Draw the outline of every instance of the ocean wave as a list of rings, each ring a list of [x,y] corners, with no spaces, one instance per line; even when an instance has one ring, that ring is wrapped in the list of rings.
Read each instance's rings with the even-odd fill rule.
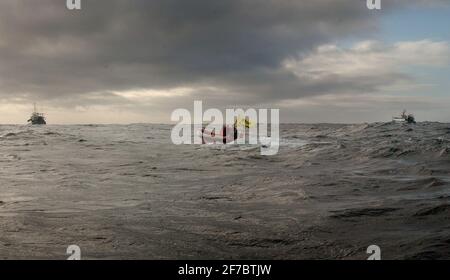
[[[4,220],[0,233],[15,232],[19,228],[26,228],[26,232],[42,232],[42,224],[47,229],[45,242],[55,244],[64,236],[77,241],[85,231],[115,239],[117,235],[130,241],[126,247],[130,253],[143,248],[136,245],[143,237],[172,245],[175,251],[192,252],[201,245],[207,256],[214,255],[218,248],[227,248],[231,243],[236,257],[267,256],[268,250],[280,258],[297,257],[299,251],[308,257],[359,258],[358,250],[375,241],[393,258],[420,258],[448,256],[445,235],[448,227],[450,187],[449,124],[419,123],[415,125],[387,123],[369,124],[283,124],[280,128],[280,149],[276,156],[261,156],[261,145],[175,145],[169,140],[172,126],[141,124],[126,125],[26,126],[0,126],[0,202],[0,215]],[[168,257],[169,250],[161,250],[158,255]],[[173,236],[179,237],[177,244],[173,244]]]

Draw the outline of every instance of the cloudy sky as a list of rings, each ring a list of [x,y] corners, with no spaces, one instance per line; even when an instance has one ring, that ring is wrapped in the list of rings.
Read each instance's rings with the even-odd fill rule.
[[[192,109],[194,100],[202,100],[205,107],[230,108],[278,108],[283,122],[361,122],[386,121],[404,108],[414,112],[419,120],[450,121],[450,28],[450,0],[382,0],[382,11],[367,10],[366,0],[228,0],[224,1],[194,0],[82,0],[82,11],[66,10],[66,0],[0,0],[0,123],[25,123],[35,101],[46,114],[50,123],[106,123],[169,122],[172,110],[178,108]]]

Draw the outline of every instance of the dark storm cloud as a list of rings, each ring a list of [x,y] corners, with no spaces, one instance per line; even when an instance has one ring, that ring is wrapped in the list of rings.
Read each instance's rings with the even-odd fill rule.
[[[200,87],[205,86],[214,86],[242,96],[242,103],[251,100],[274,100],[328,92],[340,87],[355,91],[376,85],[350,80],[333,79],[317,84],[302,80],[279,66],[285,59],[310,51],[320,44],[348,36],[363,35],[376,30],[377,15],[365,8],[365,1],[353,0],[316,0],[312,1],[290,0],[255,1],[232,0],[221,1],[201,0],[178,1],[170,0],[82,0],[83,11],[68,11],[65,7],[65,0],[2,0],[0,6],[0,93],[3,97],[22,96],[38,97],[61,104],[69,103],[116,103],[124,100],[109,92],[140,88],[167,89],[182,86]],[[215,95],[199,91],[198,96],[209,97]],[[396,77],[382,77],[379,79],[396,79]],[[92,97],[93,92],[101,93]]]

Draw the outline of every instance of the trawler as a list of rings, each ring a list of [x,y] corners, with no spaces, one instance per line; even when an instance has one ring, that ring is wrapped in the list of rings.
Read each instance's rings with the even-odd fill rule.
[[[404,110],[401,115],[402,116],[397,117],[393,117],[393,122],[401,122],[412,123],[416,123],[415,118],[413,114],[407,114],[407,112],[408,111]]]
[[[34,104],[34,111],[31,116],[29,120],[27,121],[33,125],[46,125],[46,122],[44,114],[40,113],[38,113],[36,108],[36,104]]]

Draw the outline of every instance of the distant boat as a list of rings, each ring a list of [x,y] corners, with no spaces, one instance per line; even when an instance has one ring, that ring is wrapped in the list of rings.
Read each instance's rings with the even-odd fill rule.
[[[46,125],[46,122],[45,117],[43,113],[38,113],[36,108],[36,104],[34,104],[34,111],[31,116],[29,120],[27,121],[33,125]]]
[[[409,123],[416,123],[415,118],[413,114],[407,114],[407,112],[408,111],[404,110],[401,115],[402,116],[397,117],[393,117],[393,122],[397,122],[404,123],[402,122]]]

